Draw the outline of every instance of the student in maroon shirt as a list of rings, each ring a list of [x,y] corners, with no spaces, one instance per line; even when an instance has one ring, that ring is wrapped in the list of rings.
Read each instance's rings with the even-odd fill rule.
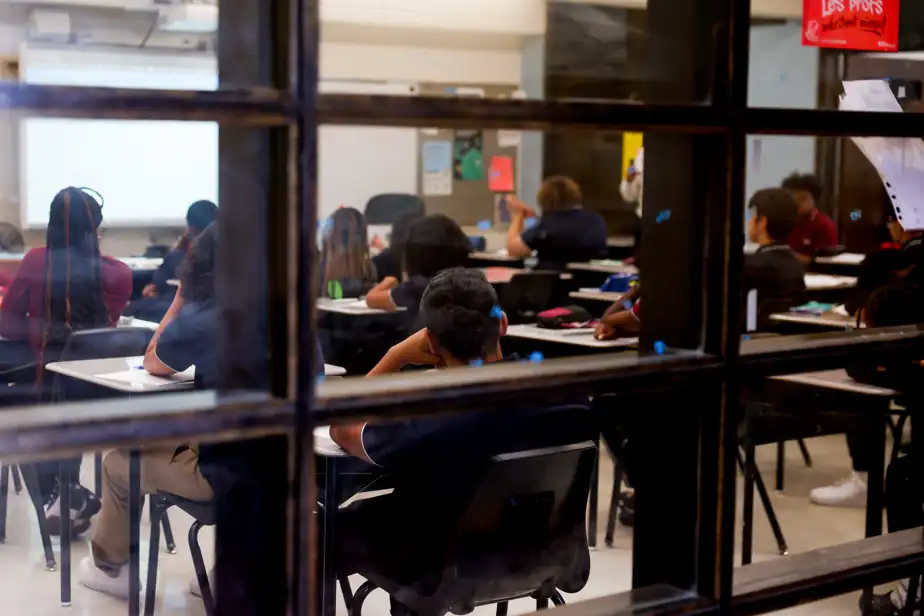
[[[51,203],[45,248],[36,248],[27,253],[0,306],[0,336],[10,339],[29,341],[36,355],[38,382],[43,382],[43,364],[55,360],[72,332],[114,326],[128,302],[132,289],[131,270],[121,262],[101,257],[98,242],[98,228],[102,221],[101,205],[84,190],[70,187],[59,192]],[[47,504],[45,511],[50,533],[60,533],[61,517],[58,495],[60,487],[56,484],[59,462],[37,464],[40,487]],[[92,492],[76,483],[70,486],[73,510],[71,514],[73,533],[78,534],[90,527],[90,518],[100,510],[99,500]],[[79,477],[80,458],[72,460],[72,477]]]
[[[837,245],[837,229],[835,224],[829,216],[816,207],[822,195],[822,187],[817,177],[811,174],[804,174],[794,173],[782,181],[782,188],[788,190],[796,199],[799,205],[799,220],[789,240],[789,244],[801,262],[808,263],[820,249],[828,248]]]

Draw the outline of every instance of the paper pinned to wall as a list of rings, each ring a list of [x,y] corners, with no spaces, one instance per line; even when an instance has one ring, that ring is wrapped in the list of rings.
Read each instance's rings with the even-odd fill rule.
[[[497,140],[499,148],[515,148],[520,146],[521,142],[521,132],[517,131],[501,130],[497,130]]]
[[[453,152],[452,143],[447,140],[429,140],[422,143],[422,166],[423,170],[422,191],[425,196],[448,196],[452,194],[453,174]]]
[[[906,231],[924,231],[924,207],[919,196],[924,193],[924,142],[919,138],[867,137],[850,137],[879,174],[893,207],[896,219]],[[839,109],[854,111],[871,111],[887,113],[901,113],[902,109],[888,83],[883,80],[844,81],[845,94],[841,97]]]

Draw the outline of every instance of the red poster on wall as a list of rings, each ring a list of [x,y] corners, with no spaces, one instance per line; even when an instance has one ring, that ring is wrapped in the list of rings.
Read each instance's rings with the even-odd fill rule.
[[[899,21],[899,0],[803,0],[803,45],[843,49],[887,52],[898,50]]]

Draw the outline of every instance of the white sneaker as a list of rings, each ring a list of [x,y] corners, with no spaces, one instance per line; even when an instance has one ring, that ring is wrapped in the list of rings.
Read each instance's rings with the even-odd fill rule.
[[[127,601],[129,597],[129,583],[128,566],[123,566],[116,577],[112,577],[97,567],[91,555],[81,560],[78,572],[78,582],[87,588]]]
[[[866,506],[867,490],[866,473],[861,474],[854,471],[846,478],[833,485],[813,489],[808,496],[813,503],[826,506],[862,508]]]
[[[189,583],[189,591],[191,595],[201,598],[202,594],[200,586],[197,577],[193,577],[193,578]],[[214,568],[208,572],[210,588],[214,589]],[[212,591],[214,594],[214,590]]]

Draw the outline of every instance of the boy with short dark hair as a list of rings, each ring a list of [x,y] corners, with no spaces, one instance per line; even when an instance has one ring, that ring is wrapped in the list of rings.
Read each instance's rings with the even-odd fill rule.
[[[817,207],[822,195],[822,187],[818,178],[812,174],[802,174],[795,172],[782,181],[782,188],[792,194],[798,205],[798,218],[794,229],[788,237],[788,243],[799,256],[800,261],[808,264],[819,250],[837,245],[837,227],[831,218]]]
[[[794,197],[784,189],[767,188],[759,191],[753,195],[749,203],[748,239],[759,246],[756,253],[746,255],[744,265],[743,294],[756,289],[759,301],[797,296],[805,291],[804,267],[791,248],[786,243],[797,223],[800,207]]]

